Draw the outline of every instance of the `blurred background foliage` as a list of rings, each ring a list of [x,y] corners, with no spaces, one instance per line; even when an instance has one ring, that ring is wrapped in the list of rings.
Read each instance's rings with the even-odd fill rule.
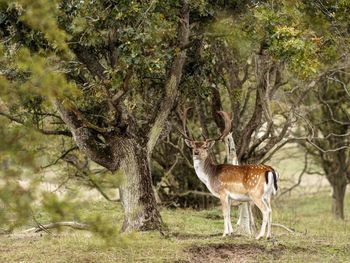
[[[172,58],[182,50],[175,48],[181,1],[127,1],[35,0],[8,1],[0,0],[0,112],[0,166],[0,228],[9,231],[39,217],[35,211],[38,204],[51,216],[47,221],[80,220],[79,207],[84,206],[84,193],[90,188],[112,202],[118,197],[115,190],[121,183],[122,174],[110,172],[89,160],[76,146],[71,134],[52,104],[52,100],[59,98],[67,105],[79,109],[88,121],[104,129],[112,119],[108,107],[105,80],[90,73],[88,68],[79,61],[77,53],[81,52],[98,60],[102,68],[97,73],[106,77],[112,94],[122,90],[131,68],[130,88],[123,99],[128,111],[132,113],[141,132],[147,130],[164,92],[164,85]],[[300,142],[299,149],[310,154],[331,183],[337,175],[327,170],[331,161],[344,172],[345,188],[349,181],[347,175],[348,158],[349,98],[349,37],[350,27],[348,16],[350,5],[347,0],[311,1],[286,0],[282,1],[191,0],[189,4],[191,28],[190,44],[187,48],[187,55],[176,104],[165,126],[151,159],[152,181],[158,202],[167,207],[185,207],[206,208],[218,203],[215,199],[204,194],[205,186],[200,184],[194,173],[190,150],[186,148],[176,128],[182,125],[178,112],[186,106],[194,106],[188,117],[188,128],[195,138],[218,135],[218,126],[214,120],[215,100],[219,100],[219,109],[238,111],[234,135],[238,150],[242,149],[241,161],[246,163],[263,161],[274,149],[261,153],[269,143],[277,145],[290,138],[293,143]],[[263,132],[270,141],[245,150],[243,139],[251,117],[257,109],[257,98],[259,90],[259,77],[266,79],[269,75],[279,85],[268,100],[270,112],[263,116],[250,137],[257,139],[247,146],[253,146]],[[85,219],[93,226],[93,230],[103,237],[108,237],[120,231],[113,226],[114,222],[104,222],[102,217]],[[283,138],[274,141],[283,130],[291,108],[294,115]],[[216,160],[225,162],[224,147],[220,145],[215,148]],[[266,133],[269,114],[273,121],[274,130]],[[50,183],[49,189],[43,188],[43,183]],[[328,149],[337,149],[342,151],[324,152]],[[302,94],[305,98],[296,103]]]

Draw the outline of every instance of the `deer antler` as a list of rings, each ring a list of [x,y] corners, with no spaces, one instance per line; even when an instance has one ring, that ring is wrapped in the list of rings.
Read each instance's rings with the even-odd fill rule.
[[[222,131],[220,136],[215,139],[210,139],[206,141],[216,141],[221,140],[227,136],[230,132],[232,127],[232,121],[231,114],[227,112],[223,111],[218,111],[217,113],[223,118],[224,122],[224,127],[223,131]]]
[[[182,135],[185,138],[189,140],[193,141],[193,137],[192,139],[189,135],[188,137],[186,130],[187,131],[186,127],[187,115],[188,111],[192,109],[192,107],[186,107],[188,108],[184,108],[183,112],[178,112],[180,118],[182,122],[182,132],[179,128],[178,130]]]
[[[231,114],[227,112],[223,111],[218,111],[217,113],[223,118],[224,122],[224,128],[221,133],[220,136],[214,139],[209,139],[205,138],[206,141],[216,141],[221,140],[227,136],[230,132],[232,127],[232,121]],[[182,123],[182,129],[183,130],[179,129],[178,130],[182,135],[185,138],[189,140],[193,141],[193,137],[192,139],[187,133],[186,124],[188,111],[193,108],[191,107],[186,107],[188,108],[184,108],[183,112],[178,111],[179,118],[181,119]]]

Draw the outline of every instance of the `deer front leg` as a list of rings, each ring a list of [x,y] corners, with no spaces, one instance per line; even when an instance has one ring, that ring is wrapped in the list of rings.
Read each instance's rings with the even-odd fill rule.
[[[232,224],[231,226],[230,213],[230,202],[228,196],[226,195],[227,196],[223,196],[219,199],[221,200],[223,214],[224,220],[224,230],[223,237],[227,236],[225,235],[230,235],[233,231]]]

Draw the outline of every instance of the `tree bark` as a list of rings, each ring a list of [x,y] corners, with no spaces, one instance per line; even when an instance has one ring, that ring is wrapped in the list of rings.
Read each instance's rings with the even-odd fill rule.
[[[119,151],[121,151],[124,157],[121,162],[121,169],[124,175],[123,182],[120,188],[121,200],[125,211],[124,220],[122,228],[123,231],[138,230],[153,230],[160,229],[162,223],[160,215],[158,211],[155,198],[152,187],[152,183],[150,169],[150,162],[146,148],[138,143],[133,139],[122,140],[117,146]]]
[[[336,218],[339,219],[344,219],[344,197],[345,199],[346,188],[347,184],[343,182],[334,182],[332,185],[332,211]]]
[[[121,199],[125,212],[125,217],[122,229],[125,231],[134,230],[138,231],[160,229],[161,225],[161,218],[157,208],[152,186],[149,156],[147,149],[146,144],[141,137],[138,141],[133,137],[121,137],[105,134],[104,135],[105,142],[101,142],[91,130],[84,125],[74,111],[68,107],[63,106],[57,99],[54,103],[62,118],[72,133],[75,141],[80,150],[92,160],[113,172],[120,170],[124,173],[124,179],[120,189],[121,195]]]
[[[149,154],[151,154],[159,138],[164,126],[173,107],[177,98],[179,84],[182,76],[182,71],[186,58],[186,49],[182,49],[188,42],[190,33],[189,18],[189,9],[188,0],[183,0],[183,4],[178,28],[177,45],[177,49],[170,70],[168,79],[165,86],[165,95],[162,99],[161,103],[151,129],[148,136],[149,138],[147,146]]]
[[[239,210],[239,224],[237,225],[237,229],[236,233],[245,236],[251,237],[255,235],[256,231],[255,223],[254,222],[254,218],[251,207],[250,203],[246,202],[245,202],[240,205]]]
[[[332,211],[334,216],[338,219],[344,219],[344,202],[346,187],[348,183],[347,176],[347,157],[345,150],[340,150],[332,153],[322,154],[322,165],[325,172],[326,177],[330,184],[332,188]]]

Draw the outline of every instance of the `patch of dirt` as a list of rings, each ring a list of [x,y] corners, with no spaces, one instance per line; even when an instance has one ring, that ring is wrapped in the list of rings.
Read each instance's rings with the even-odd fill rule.
[[[267,248],[262,245],[256,244],[227,244],[224,243],[220,244],[210,244],[202,246],[193,246],[186,251],[190,254],[190,262],[202,263],[207,262],[213,262],[217,263],[230,262],[240,263],[247,262],[256,262],[257,255],[266,254],[270,257],[272,256],[273,260],[278,260],[281,256],[285,247],[282,245],[278,245],[271,248]]]

